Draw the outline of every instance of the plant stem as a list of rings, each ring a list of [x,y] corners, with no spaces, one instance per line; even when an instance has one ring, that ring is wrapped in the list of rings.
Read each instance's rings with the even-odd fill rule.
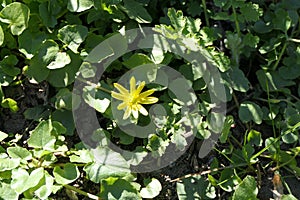
[[[91,199],[98,200],[102,199],[101,198],[95,195],[88,193],[77,188],[73,186],[68,185],[64,185],[64,187],[70,190],[72,190]]]
[[[236,30],[238,34],[239,37],[241,35],[240,30],[240,28],[238,20],[236,11],[234,7],[232,5],[233,14],[235,22]]]
[[[205,18],[206,24],[206,26],[210,27],[208,26],[210,26],[209,21],[207,10],[206,4],[206,0],[202,0],[202,4],[204,11]]]
[[[279,64],[279,62],[280,62],[283,55],[286,49],[287,45],[287,41],[285,41],[283,48],[282,48],[279,56],[277,60],[272,69],[273,70],[275,71]]]

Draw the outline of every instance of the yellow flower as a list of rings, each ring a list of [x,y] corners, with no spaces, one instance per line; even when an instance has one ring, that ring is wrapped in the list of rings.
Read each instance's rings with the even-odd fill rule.
[[[117,93],[113,91],[112,92],[111,94],[113,98],[123,101],[123,102],[118,105],[117,109],[120,110],[126,109],[122,119],[126,119],[132,114],[135,119],[139,118],[138,117],[139,112],[145,116],[149,115],[148,114],[147,110],[140,104],[152,104],[157,102],[159,98],[153,97],[149,97],[149,95],[153,94],[155,90],[153,89],[148,90],[142,93],[141,92],[145,85],[145,81],[141,82],[136,89],[136,81],[134,77],[131,77],[130,82],[130,91],[129,91],[121,85],[117,83],[114,83],[114,87],[121,93]]]

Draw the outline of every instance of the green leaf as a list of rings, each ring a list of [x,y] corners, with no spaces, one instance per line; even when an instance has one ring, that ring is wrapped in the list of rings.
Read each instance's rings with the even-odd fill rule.
[[[32,154],[26,149],[18,146],[14,147],[11,147],[7,148],[7,152],[11,158],[19,158],[23,160],[30,160],[32,158]]]
[[[8,134],[4,133],[5,132],[0,131],[0,142],[4,140],[4,139],[8,137]]]
[[[1,24],[0,27],[0,47],[3,43],[5,38],[4,39],[4,34]]]
[[[127,162],[119,153],[115,152],[108,148],[100,148],[100,147],[94,151],[94,156],[97,160],[97,161],[85,166],[84,169],[87,175],[90,180],[96,183],[98,183],[103,179],[113,176],[114,177],[121,177],[127,175],[131,172],[130,170]]]
[[[71,62],[70,56],[65,52],[58,52],[55,57],[55,59],[47,65],[48,70],[49,69],[57,69],[65,67],[65,66]]]
[[[101,181],[101,188],[100,197],[104,199],[115,200],[124,200],[128,199],[133,200],[138,200],[142,198],[138,195],[137,187],[135,183],[122,179],[111,177]]]
[[[229,115],[228,117],[227,115],[224,123],[223,129],[221,133],[221,135],[219,139],[221,143],[225,143],[226,142],[231,128],[233,124],[234,126],[234,119],[232,115]]]
[[[292,144],[296,142],[297,140],[298,142],[299,137],[297,132],[293,133],[294,132],[288,132],[288,133],[283,135],[282,138],[283,142],[288,144]]]
[[[1,106],[4,108],[9,108],[12,112],[16,112],[20,109],[19,108],[16,101],[10,98],[5,98],[7,99],[3,99],[1,103]]]
[[[175,144],[176,145],[176,149],[180,150],[178,151],[183,151],[187,145],[187,142],[184,136],[182,136],[186,133],[185,128],[181,127],[178,130],[174,131],[173,135],[171,137],[171,142]]]
[[[87,36],[88,32],[88,28],[84,26],[80,25],[67,25],[58,30],[58,34],[57,36],[61,41],[67,45],[69,46],[67,47],[75,53],[77,53],[77,50],[80,45],[85,39]]]
[[[119,138],[120,138],[120,143],[126,145],[132,144],[134,141],[134,137],[128,134],[127,134],[120,129],[118,128],[113,131],[113,136]]]
[[[85,102],[93,108],[97,110],[98,112],[103,113],[106,111],[110,104],[110,100],[108,98],[102,97],[101,96],[95,97],[96,90],[95,87],[91,86],[85,86],[83,90],[83,98]]]
[[[55,167],[53,171],[53,174],[55,178],[55,181],[60,184],[65,185],[71,183],[76,180],[79,176],[80,174],[78,169],[76,165],[72,163],[66,163],[62,169],[58,166]]]
[[[59,52],[59,47],[57,43],[53,40],[47,40],[42,43],[42,44],[37,54],[32,58],[30,62],[30,66],[28,68],[27,74],[34,78],[36,81],[40,82],[46,79],[49,74],[50,70],[46,67],[52,62],[55,61],[56,57]]]
[[[209,182],[199,175],[194,175],[194,176],[187,178],[183,179],[182,182],[178,182],[176,185],[177,195],[179,200],[184,200],[203,199],[213,199],[216,197],[216,193],[215,189]]]
[[[249,101],[245,101],[240,105],[239,112],[239,117],[242,121],[242,122],[246,123],[251,121],[251,120],[255,122],[257,124],[261,124],[262,122],[263,113],[261,109],[258,105],[254,103]]]
[[[141,189],[140,194],[142,198],[145,198],[152,199],[157,196],[158,196],[160,192],[162,189],[161,183],[156,179],[154,178],[150,179],[147,179],[143,182],[145,182],[145,187]]]
[[[37,184],[38,190],[37,188],[34,192],[35,195],[41,199],[46,199],[51,195],[53,188],[54,178],[46,171],[44,171],[44,176],[40,182],[38,186]]]
[[[122,63],[125,66],[129,69],[133,69],[132,68],[146,64],[153,63],[153,62],[147,55],[140,53],[136,53],[138,54],[133,54],[130,58]]]
[[[74,151],[74,155],[69,156],[70,160],[70,162],[75,163],[89,163],[93,162],[94,157],[93,156],[91,152],[89,150],[83,149],[84,150]]]
[[[66,1],[52,0],[50,1],[46,1],[39,4],[39,12],[40,18],[41,18],[44,25],[48,27],[54,28],[57,23],[57,19],[61,13],[65,11],[65,6],[64,8]]]
[[[168,146],[168,141],[165,141],[160,137],[155,134],[151,134],[147,137],[149,137],[147,146],[146,147],[147,149],[151,151],[153,157],[161,157],[164,153],[166,149],[167,144]]]
[[[281,30],[286,33],[290,27],[291,25],[291,19],[288,14],[288,12],[281,8],[279,8],[275,10],[275,16],[272,20],[273,25],[274,27],[274,29],[278,29]]]
[[[127,14],[130,19],[133,19],[139,23],[150,23],[152,22],[152,18],[147,11],[139,2],[132,0],[124,0],[124,7],[121,7],[123,11]]]
[[[67,65],[63,68],[52,70],[49,73],[47,79],[50,84],[54,87],[65,87],[73,83],[75,79],[75,75],[77,72],[80,66],[82,60],[81,60],[80,56],[77,55],[70,51],[67,52],[71,59],[71,63]],[[46,72],[50,69],[45,68],[47,69]]]
[[[252,145],[261,146],[263,141],[261,137],[261,133],[255,130],[251,130],[248,134],[247,139],[248,143]]]
[[[16,200],[20,199],[18,197],[19,195],[11,188],[11,184],[7,184],[4,182],[0,182],[0,199],[7,200]]]
[[[247,3],[242,6],[241,5],[240,11],[247,21],[251,21],[256,22],[262,14],[262,10],[260,9],[258,4],[250,3],[251,2]]]
[[[61,123],[66,129],[66,133],[64,134],[71,136],[74,134],[75,127],[73,117],[72,112],[68,110],[55,110],[52,114],[52,119],[53,121],[57,121]]]
[[[48,116],[50,111],[45,109],[45,107],[40,105],[35,107],[29,108],[27,108],[24,113],[25,120],[26,119],[34,120],[36,121],[40,121],[41,118],[46,117]]]
[[[56,140],[56,138],[50,134],[53,128],[52,126],[52,122],[49,120],[46,121],[44,121],[40,122],[38,126],[30,133],[30,137],[28,140],[28,146],[30,147],[37,148],[41,148],[47,150],[53,150],[54,148],[54,144]]]
[[[0,69],[6,74],[13,77],[18,75],[20,73],[20,69],[14,66],[16,66],[18,62],[18,61],[17,57],[14,55],[7,55],[9,56],[5,56],[3,60],[0,63]]]
[[[44,169],[42,168],[38,168],[31,172],[29,176],[28,172],[25,169],[20,168],[12,170],[12,178],[11,187],[19,194],[20,194],[29,189],[37,185],[44,175]]]
[[[243,41],[244,44],[253,48],[256,48],[258,43],[259,43],[260,39],[258,36],[255,36],[250,33],[248,33],[244,36]]]
[[[263,90],[267,92],[267,85],[270,92],[271,91],[277,91],[284,88],[284,87],[293,85],[296,84],[292,81],[283,79],[279,74],[279,72],[277,71],[266,72],[262,70],[257,70],[256,73],[258,79],[261,87],[262,87]]]
[[[89,9],[94,5],[94,1],[92,0],[79,0],[81,1],[75,0],[68,0],[68,2],[67,7],[69,11],[74,12],[82,12]]]
[[[19,35],[27,28],[30,14],[30,9],[24,4],[17,2],[13,2],[2,9],[0,13],[0,20],[1,22],[9,24],[11,31],[13,35]]]
[[[259,33],[263,34],[266,33],[270,32],[272,29],[272,27],[270,23],[265,23],[264,21],[260,20],[256,22],[255,21],[254,27],[253,27],[256,32]]]
[[[20,164],[20,159],[14,159],[4,158],[0,158],[0,172],[4,171],[11,170],[19,166]]]
[[[238,186],[235,191],[233,195],[233,200],[239,200],[243,199],[248,200],[256,200],[257,198],[258,190],[256,186],[256,182],[254,177],[248,175]]]
[[[58,91],[58,92],[55,96],[55,108],[58,109],[62,109],[71,110],[72,108],[72,93],[69,89],[65,88],[63,88]]]

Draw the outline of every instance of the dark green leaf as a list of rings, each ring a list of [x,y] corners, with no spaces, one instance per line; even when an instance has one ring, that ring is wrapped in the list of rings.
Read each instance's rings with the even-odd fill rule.
[[[255,103],[248,101],[241,103],[239,110],[239,118],[245,123],[250,122],[251,120],[255,122],[257,124],[261,124],[262,122],[263,113],[260,107]]]
[[[251,130],[248,134],[247,139],[248,143],[252,145],[261,146],[263,141],[261,137],[261,133],[255,130]]]
[[[151,23],[152,19],[152,18],[147,11],[139,2],[132,0],[124,0],[124,7],[121,8],[126,12],[126,13],[130,19],[133,19],[139,23]]]
[[[202,199],[213,199],[216,197],[216,193],[215,189],[209,182],[199,175],[194,175],[194,176],[187,178],[183,179],[182,182],[178,182],[176,185],[177,193],[179,200],[183,200]]]

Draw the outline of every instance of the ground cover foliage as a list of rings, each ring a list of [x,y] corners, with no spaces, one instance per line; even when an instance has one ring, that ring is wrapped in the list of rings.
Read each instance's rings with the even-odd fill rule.
[[[19,199],[237,199],[299,199],[300,153],[299,137],[300,117],[300,36],[299,16],[300,0],[251,0],[201,0],[182,1],[168,0],[164,1],[152,0],[26,0],[20,1],[0,0],[0,199],[8,200]],[[126,54],[115,60],[102,76],[99,84],[86,87],[82,99],[96,109],[99,122],[103,129],[101,133],[122,148],[137,152],[140,157],[135,161],[104,148],[99,151],[111,153],[123,168],[96,163],[93,153],[83,145],[76,131],[72,113],[72,92],[76,74],[87,55],[101,42],[117,33],[140,27],[152,27],[169,39],[184,45],[184,37],[200,46],[221,75],[221,81],[225,88],[227,110],[220,136],[212,151],[204,159],[198,156],[202,141],[210,137],[212,132],[218,132],[218,127],[213,127],[211,120],[222,120],[220,116],[211,112],[214,98],[220,98],[218,91],[210,93],[211,84],[204,80],[204,72],[177,55],[167,51],[137,50]],[[187,144],[185,127],[180,125],[182,104],[168,88],[155,84],[146,85],[146,89],[156,89],[153,94],[166,111],[165,116],[157,119],[158,131],[143,139],[136,138],[123,132],[116,124],[112,115],[112,100],[108,91],[114,90],[114,85],[124,73],[143,64],[164,64],[181,73],[195,92],[200,115],[194,119],[197,123],[194,141],[180,158],[166,168],[146,173],[131,173],[128,162],[135,166],[147,151],[154,157],[162,156],[170,142],[180,151],[184,150]],[[131,117],[132,123],[149,124],[148,116]],[[94,70],[82,71],[83,76],[93,76]],[[106,141],[99,133],[95,139]]]

